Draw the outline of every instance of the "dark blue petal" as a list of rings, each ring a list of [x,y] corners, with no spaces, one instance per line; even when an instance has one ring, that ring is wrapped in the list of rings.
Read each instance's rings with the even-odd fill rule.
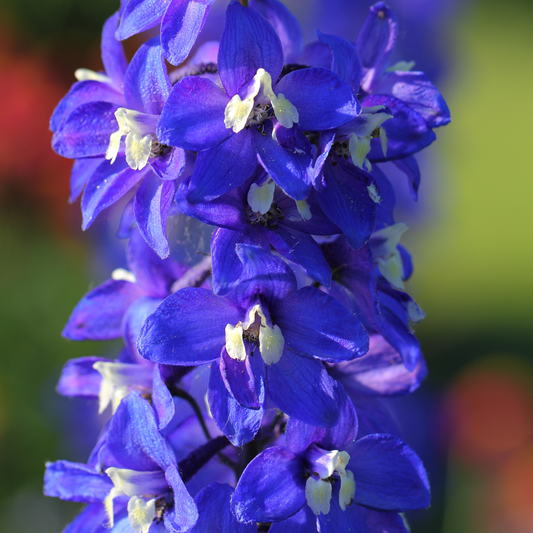
[[[253,173],[258,163],[256,154],[252,146],[250,131],[245,130],[233,135],[216,147],[199,153],[189,187],[187,198],[188,202],[195,203],[216,198],[242,185]]]
[[[225,344],[225,328],[227,324],[236,325],[243,317],[243,311],[228,300],[216,296],[210,291],[204,289],[184,288],[166,299],[147,320],[142,330],[138,343],[139,352],[147,359],[157,363],[180,365],[192,365],[203,364],[219,357],[220,351]]]
[[[347,468],[353,472],[357,487],[355,495],[355,502],[373,509],[398,512],[419,509],[428,507],[430,503],[430,495],[428,479],[420,458],[401,440],[390,435],[382,434],[374,434],[366,437],[356,442],[349,452],[351,457]]]
[[[128,108],[150,114],[160,115],[171,89],[171,84],[168,77],[159,37],[154,37],[142,45],[135,54],[127,70],[124,82],[124,92]]]
[[[358,436],[361,438],[371,434],[380,433],[386,433],[392,435],[399,435],[400,431],[390,412],[379,397],[367,395],[359,391],[354,393],[350,392],[352,401],[358,415]],[[346,390],[350,391],[347,386]]]
[[[210,411],[218,427],[230,441],[235,446],[240,447],[252,440],[260,429],[263,416],[263,408],[257,409],[248,409],[240,405],[229,393],[221,376],[218,364],[212,362],[208,392],[208,399]],[[259,400],[265,401],[264,397]]]
[[[121,43],[115,38],[115,34],[119,21],[119,13],[116,13],[107,19],[102,30],[101,51],[102,60],[106,74],[110,77],[116,89],[121,91],[122,89],[124,78],[127,68],[127,60]]]
[[[152,168],[162,180],[175,180],[181,175],[186,163],[186,156],[185,151],[180,148],[172,148],[167,154],[157,157],[148,159]]]
[[[292,131],[280,126],[276,127],[276,138],[273,137],[272,122],[268,121],[262,125],[262,130],[252,127],[253,146],[258,155],[261,165],[271,176],[279,187],[288,195],[296,200],[304,200],[310,192],[313,173],[313,164],[311,146],[305,135],[294,128]]]
[[[159,141],[167,145],[180,147],[188,150],[197,151],[205,150],[216,146],[233,134],[232,129],[227,129],[224,123],[224,112],[229,99],[224,90],[208,79],[194,76],[184,78],[175,84],[162,111],[157,130],[157,136]]]
[[[261,406],[256,388],[255,378],[251,364],[251,357],[247,356],[244,361],[233,359],[228,355],[224,347],[221,352],[220,363],[220,372],[227,389],[236,401],[242,406],[249,409],[259,409]]]
[[[304,477],[305,467],[303,459],[284,447],[274,446],[264,451],[252,460],[245,469],[235,489],[231,504],[233,512],[240,522],[263,522],[280,521],[298,512],[305,503],[305,481]]]
[[[286,350],[278,362],[265,367],[266,373],[267,394],[277,407],[288,415],[309,424],[324,427],[331,427],[338,421],[339,409],[335,396],[335,381],[330,378],[321,362],[314,360],[297,356]]]
[[[77,199],[82,192],[91,176],[97,168],[104,160],[103,158],[87,158],[83,159],[75,160],[71,173],[70,182],[70,193],[69,202],[72,203]]]
[[[360,508],[353,503],[344,511],[340,508],[338,500],[339,500],[338,487],[334,487],[333,493],[330,503],[330,511],[327,515],[319,514],[318,519],[321,533],[337,533],[341,532],[352,533],[371,533],[367,526]],[[372,531],[372,533],[379,533],[376,531]]]
[[[300,511],[287,519],[280,522],[274,522],[269,530],[269,533],[317,533],[318,527],[316,517],[308,505],[305,504]]]
[[[131,282],[120,280],[109,280],[91,291],[76,305],[62,333],[63,336],[72,340],[110,340],[121,336],[121,325],[124,314],[130,305],[144,293]]]
[[[327,35],[318,31],[317,34],[319,41],[325,44],[331,49],[333,56],[333,61],[330,69],[337,74],[352,87],[358,93],[362,72],[362,65],[355,47],[350,41],[334,35]]]
[[[271,313],[274,321],[281,329],[285,342],[285,348],[299,355],[307,357],[312,357],[326,361],[335,362],[352,359],[364,355],[368,349],[368,335],[358,319],[345,307],[335,299],[313,287],[305,287],[291,294],[272,306]]]
[[[356,47],[363,66],[367,71],[364,76],[362,83],[363,88],[366,92],[371,88],[373,83],[383,74],[386,69],[393,50],[398,32],[398,25],[396,17],[393,11],[383,2],[378,2],[372,6],[357,39]]]
[[[260,67],[270,74],[274,85],[279,76],[283,65],[283,52],[280,40],[273,28],[257,10],[244,7],[236,0],[232,0],[227,8],[226,23],[220,42],[218,61],[219,72],[222,83],[227,93],[230,97],[238,93],[241,88],[253,78]]]
[[[271,253],[263,247],[241,243],[237,243],[235,250],[243,266],[237,285],[231,295],[232,301],[245,308],[254,296],[261,295],[264,301],[271,303],[281,300],[297,288],[296,278],[293,272],[286,262]]]
[[[418,164],[416,159],[413,155],[405,158],[392,160],[395,166],[407,176],[408,180],[409,187],[412,198],[416,201],[418,200],[418,189],[420,184],[421,176]]]
[[[361,107],[351,87],[336,74],[330,70],[316,67],[294,71],[282,78],[275,89],[276,94],[282,93],[297,109],[299,114],[298,127],[303,130],[319,131],[336,128],[348,122],[358,115]]]
[[[195,498],[199,514],[198,522],[189,533],[257,533],[257,526],[254,524],[245,524],[238,522],[230,510],[230,503],[233,493],[233,488],[226,484],[213,483],[204,488]]]
[[[302,29],[297,19],[281,1],[277,0],[251,0],[250,5],[256,9],[268,20],[275,30],[281,41],[283,49],[284,61],[285,64],[296,63],[303,48],[304,39]]]
[[[429,127],[432,128],[443,126],[449,123],[451,119],[448,107],[444,99],[441,94],[433,84],[427,78],[423,72],[394,71],[387,74],[374,86],[373,92],[377,94],[389,94],[397,98],[408,105],[422,116],[426,120]]]
[[[166,58],[172,65],[178,65],[186,59],[195,43],[208,15],[210,6],[214,0],[173,0],[170,4],[163,18],[161,26],[161,41]]]
[[[140,232],[146,241],[155,252],[163,259],[167,257],[170,253],[166,230],[167,218],[174,195],[175,188],[173,181],[162,180],[153,172],[148,172],[145,176],[135,195],[134,206],[135,218]]]
[[[290,261],[303,267],[311,277],[326,287],[330,286],[331,280],[331,271],[320,249],[320,247],[311,236],[291,228],[290,229],[281,225],[272,231],[266,230],[263,233],[278,253]]]
[[[342,385],[337,385],[335,389],[335,393],[339,408],[339,417],[337,422],[332,428],[321,428],[309,425],[292,417],[288,422],[286,432],[286,438],[287,446],[295,453],[304,453],[311,444],[315,443],[326,450],[345,450],[354,442],[357,435],[358,420],[353,404]]]
[[[121,17],[119,27],[116,33],[117,39],[122,40],[149,29],[157,25],[160,21],[171,1],[172,0],[129,0],[126,4],[124,9],[121,13]]]
[[[385,121],[381,126],[387,133],[387,155],[383,154],[380,139],[372,139],[371,144],[371,150],[367,157],[372,162],[387,161],[399,158],[404,158],[417,152],[431,144],[436,138],[435,133],[429,128],[425,119],[410,107],[392,96],[378,95],[371,95],[363,98],[362,105],[366,107],[385,105],[390,108],[394,118]]]
[[[376,206],[376,225],[374,230],[380,229],[381,227],[388,226],[395,224],[394,211],[396,204],[396,194],[393,186],[385,174],[380,169],[376,164],[372,169],[371,174],[375,181],[378,189],[381,200]],[[395,160],[394,163],[399,160]]]
[[[179,533],[183,533],[190,530],[198,520],[198,512],[196,504],[186,488],[181,478],[176,464],[172,464],[165,470],[165,476],[173,492],[174,505],[170,510],[165,513],[164,519],[164,523],[168,531]]]
[[[187,201],[190,180],[186,179],[180,186],[176,194],[175,199],[181,211],[187,215],[195,218],[207,224],[214,225],[234,230],[241,230],[246,228],[248,221],[245,210],[246,202],[246,198],[241,188],[235,189],[226,194],[212,200],[192,204]]]
[[[265,251],[269,251],[269,244],[265,237],[261,238],[261,233],[255,232],[251,229],[240,232],[233,231],[222,228],[218,228],[213,235],[211,243],[211,250],[213,265],[213,289],[216,294],[224,295],[237,286],[243,270],[243,265],[236,252],[236,246],[239,244],[253,244],[256,246],[261,246]]]
[[[367,242],[374,227],[376,207],[375,203],[370,196],[367,188],[369,175],[353,166],[338,164],[334,167],[328,161],[323,168],[323,179],[316,182],[316,194],[319,205],[332,222],[342,229],[351,246],[356,249],[361,247]]]
[[[93,368],[94,363],[101,361],[109,361],[100,357],[83,357],[69,360],[64,366],[56,389],[58,393],[67,396],[74,396],[90,397],[94,398],[98,397],[102,378],[101,374]]]
[[[409,533],[405,526],[403,519],[399,514],[384,512],[380,512],[371,510],[367,510],[366,515],[366,522],[370,529],[374,533]]]
[[[66,96],[61,100],[55,109],[50,120],[50,128],[54,133],[60,128],[62,124],[76,108],[84,104],[95,102],[106,102],[114,104],[120,107],[125,105],[125,100],[123,95],[106,83],[90,80],[85,80],[73,84]]]
[[[140,181],[146,172],[151,169],[148,167],[140,171],[131,169],[124,158],[119,158],[112,164],[107,161],[103,161],[90,178],[82,197],[81,203],[83,218],[83,223],[82,228],[85,230],[91,225],[98,214],[104,209],[112,205],[121,198]]]
[[[110,423],[107,439],[107,447],[117,462],[117,467],[140,471],[155,471],[161,468],[165,470],[169,466],[176,463],[175,457],[170,445],[165,438],[161,436],[158,430],[154,411],[149,403],[136,391],[131,391],[120,403]]]
[[[130,268],[136,279],[136,284],[146,293],[155,298],[163,298],[169,295],[173,282],[187,271],[186,267],[177,263],[171,259],[161,260],[157,255],[147,244],[138,231],[134,231],[131,235],[127,250],[127,261]]]
[[[59,461],[52,463],[47,463],[44,481],[44,494],[47,496],[58,497],[64,500],[88,503],[97,503],[102,502],[109,493],[113,487],[113,483],[107,475],[98,473],[95,469],[86,465],[64,461]]]
[[[55,133],[52,140],[52,147],[61,156],[71,158],[102,156],[106,153],[108,147],[111,134],[119,129],[114,113],[120,107],[112,103],[99,101],[86,103],[79,106],[72,112]]]

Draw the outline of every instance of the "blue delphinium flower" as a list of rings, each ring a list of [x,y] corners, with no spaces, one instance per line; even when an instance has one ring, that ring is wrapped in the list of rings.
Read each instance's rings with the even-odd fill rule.
[[[274,531],[290,530],[300,523],[303,531],[310,532],[367,531],[359,505],[383,511],[397,512],[428,507],[430,499],[428,480],[420,460],[408,446],[397,438],[385,434],[370,435],[356,441],[357,419],[352,403],[340,386],[337,391],[340,409],[339,424],[329,429],[313,427],[290,418],[286,431],[287,446],[274,446],[260,453],[248,466],[239,480],[232,501],[233,511],[241,521],[280,522]],[[282,522],[292,516],[288,524]]]
[[[271,25],[255,10],[241,6],[237,1],[233,0],[228,7],[225,29],[221,39],[218,57],[218,67],[223,89],[207,79],[196,77],[185,77],[174,86],[163,111],[157,134],[162,143],[198,152],[187,198],[192,203],[215,198],[241,185],[252,175],[259,161],[281,188],[296,200],[304,200],[310,191],[313,161],[311,145],[301,130],[320,130],[334,128],[345,123],[358,114],[359,105],[350,87],[336,74],[326,69],[316,68],[293,71],[279,79],[284,61],[281,42]]]

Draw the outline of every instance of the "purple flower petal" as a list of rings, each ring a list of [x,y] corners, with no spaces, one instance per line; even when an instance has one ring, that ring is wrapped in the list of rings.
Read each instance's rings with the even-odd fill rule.
[[[225,127],[224,120],[224,111],[229,99],[224,90],[208,79],[195,76],[191,76],[182,79],[175,84],[164,107],[158,124],[157,135],[160,142],[172,146],[177,146],[188,150],[199,151],[215,147],[233,134],[232,130]]]
[[[90,177],[104,160],[103,158],[87,158],[83,159],[75,160],[71,173],[70,182],[70,192],[69,203],[73,203],[83,191]]]
[[[259,409],[249,409],[241,406],[229,393],[221,376],[218,364],[212,362],[208,392],[208,397],[209,407],[214,420],[219,428],[234,446],[240,447],[254,439],[261,426],[264,411],[262,407]],[[259,402],[264,403],[264,394]]]
[[[163,18],[161,26],[161,41],[166,58],[173,65],[178,65],[186,59],[195,43],[198,36],[203,27],[208,14],[210,6],[214,0],[172,0]]]
[[[122,91],[124,79],[128,64],[122,45],[115,37],[115,35],[119,21],[119,13],[116,13],[107,19],[102,30],[101,49],[102,60],[106,74],[111,78],[113,85],[118,91]]]
[[[324,427],[331,427],[338,421],[339,409],[335,396],[335,382],[327,373],[323,365],[320,361],[300,357],[285,351],[278,362],[269,366],[265,366],[267,394],[277,407],[288,415],[309,424]]]
[[[124,314],[131,304],[144,293],[131,282],[120,280],[109,280],[91,291],[76,305],[62,333],[64,337],[73,340],[110,340],[121,336],[121,325]]]
[[[303,130],[319,131],[336,128],[350,121],[359,114],[361,107],[351,87],[336,74],[330,70],[316,67],[312,67],[291,72],[281,79],[275,89],[276,95],[281,93],[297,108],[299,115],[298,127]]]
[[[418,189],[420,184],[421,176],[418,164],[416,159],[414,155],[412,155],[401,159],[397,159],[393,160],[394,165],[407,176],[408,180],[409,188],[412,198],[416,201],[418,201]]]
[[[239,404],[244,407],[250,409],[259,409],[261,405],[256,387],[256,381],[252,367],[251,357],[247,356],[244,361],[233,359],[228,355],[225,346],[222,350],[220,360],[220,373],[228,391]]]
[[[187,200],[192,203],[214,199],[240,186],[252,175],[258,164],[256,154],[252,147],[250,131],[244,130],[227,139],[219,145],[209,150],[202,151],[198,154],[193,174],[191,178]]]
[[[140,232],[148,244],[162,259],[166,258],[170,254],[170,250],[166,233],[167,218],[174,194],[175,189],[173,181],[162,180],[153,172],[148,172],[145,176],[135,195],[134,206],[135,218]]]
[[[53,149],[61,156],[71,158],[102,156],[106,153],[109,143],[110,135],[118,129],[117,121],[114,114],[118,106],[112,103],[99,101],[82,104],[72,111],[53,136],[52,143]]]
[[[321,514],[317,517],[320,527],[320,533],[337,533],[341,532],[360,533],[371,533],[367,526],[360,508],[353,503],[347,507],[344,512],[339,505],[339,499],[338,488],[335,486],[330,503],[330,512],[326,515]],[[377,531],[373,531],[372,533],[378,533]]]
[[[167,154],[149,159],[149,163],[153,169],[162,180],[175,180],[181,176],[186,163],[186,156],[185,151],[180,148],[172,148]]]
[[[153,298],[149,296],[141,296],[129,307],[124,316],[123,321],[122,334],[126,346],[132,354],[137,354],[136,344],[141,330],[147,318],[155,312],[162,300],[159,298]]]
[[[153,385],[152,400],[155,411],[157,415],[158,430],[163,431],[170,424],[175,414],[175,406],[173,398],[170,392],[164,382],[161,372],[161,365],[154,365],[153,380]]]
[[[107,359],[99,357],[84,357],[70,360],[64,365],[56,390],[59,394],[70,397],[82,397],[97,398],[99,394],[102,377],[100,373],[93,368],[94,363],[98,361],[108,361]]]
[[[44,481],[44,494],[47,496],[58,497],[64,500],[88,503],[97,503],[102,502],[109,493],[113,487],[113,483],[107,475],[98,473],[95,469],[86,465],[64,461],[59,461],[51,463],[47,463]]]
[[[420,459],[411,448],[402,441],[394,436],[382,434],[373,434],[357,441],[349,452],[350,456],[349,469],[353,472],[357,487],[355,498],[356,503],[378,510],[401,512],[429,507],[430,502],[429,484],[425,470]]]
[[[125,4],[125,8],[122,10],[119,27],[116,33],[116,37],[121,41],[156,26],[160,21],[164,14],[168,6],[172,0],[159,0],[156,2],[145,0],[130,0]]]
[[[196,504],[183,483],[176,465],[172,464],[165,470],[165,476],[172,490],[173,494],[174,506],[164,514],[164,523],[168,531],[179,533],[183,533],[190,530],[198,520],[198,512]]]
[[[368,349],[368,336],[358,319],[334,298],[312,287],[305,287],[295,292],[290,294],[272,307],[271,313],[274,321],[281,328],[285,341],[285,349],[306,357],[311,357],[331,362],[335,362],[352,359],[364,355]]]
[[[150,170],[148,166],[145,170],[139,171],[131,169],[124,158],[119,158],[112,164],[107,161],[103,161],[90,178],[82,197],[81,203],[83,218],[83,223],[82,228],[85,230],[91,225],[98,214],[104,209],[112,205],[123,196],[140,181],[146,172]]]
[[[168,77],[159,37],[154,37],[143,44],[136,52],[127,70],[124,82],[124,92],[128,108],[150,114],[160,115],[171,89],[171,84]]]
[[[138,343],[139,352],[147,359],[161,364],[190,365],[204,364],[219,357],[220,351],[225,344],[225,325],[236,324],[243,319],[243,311],[228,300],[217,296],[206,289],[184,288],[166,299],[147,320],[142,330]]]
[[[226,17],[226,24],[220,42],[218,61],[219,72],[222,83],[227,93],[230,97],[238,93],[240,89],[254,77],[258,69],[262,68],[271,75],[273,83],[279,78],[283,64],[283,53],[281,41],[272,27],[258,11],[243,6],[236,0],[232,0],[227,8]]]
[[[264,451],[250,462],[244,471],[235,489],[231,504],[233,512],[240,522],[263,522],[280,521],[298,512],[305,503],[305,497],[304,460],[286,448],[275,446]]]
[[[308,505],[305,504],[300,511],[294,515],[280,522],[273,522],[269,531],[269,533],[317,533],[318,529],[317,518]]]

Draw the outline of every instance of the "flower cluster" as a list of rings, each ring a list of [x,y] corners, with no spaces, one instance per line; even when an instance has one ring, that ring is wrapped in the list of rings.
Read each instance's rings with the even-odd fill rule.
[[[405,174],[415,200],[421,177],[414,154],[436,140],[433,130],[449,122],[449,110],[437,89],[408,63],[389,64],[398,30],[396,16],[382,1],[372,6],[356,42],[317,32],[318,40],[304,47],[301,27],[280,0],[229,1],[221,40],[195,46],[213,0],[127,0],[105,24],[102,37],[103,73],[79,69],[76,82],[52,115],[53,147],[60,154],[75,160],[71,180],[71,201],[82,195],[83,228],[89,227],[100,212],[127,196],[120,231],[127,238],[128,269],[115,269],[110,280],[90,291],[75,308],[62,334],[71,340],[123,339],[124,347],[115,361],[93,356],[69,361],[64,367],[57,390],[63,395],[95,398],[109,417],[86,465],[62,461],[47,464],[45,494],[87,504],[65,533],[250,532],[407,532],[402,512],[429,506],[429,482],[419,457],[391,431],[395,424],[380,403],[380,397],[412,393],[426,376],[426,365],[411,327],[425,316],[402,285],[413,273],[409,252],[398,242],[408,226],[394,220],[395,192],[380,163],[391,162]],[[213,228],[210,255],[192,263],[177,261],[166,223],[179,212]],[[120,41],[160,24],[160,34],[142,44],[128,64]]]

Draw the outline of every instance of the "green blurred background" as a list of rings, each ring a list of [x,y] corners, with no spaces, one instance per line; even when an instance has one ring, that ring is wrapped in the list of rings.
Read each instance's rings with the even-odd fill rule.
[[[530,104],[533,84],[533,5],[528,0],[457,2],[438,38],[447,58],[447,69],[438,84],[452,111],[452,124],[437,132],[439,140],[420,157],[424,171],[418,208],[403,199],[401,210],[416,209],[404,217],[411,227],[404,241],[414,255],[415,273],[408,287],[428,316],[417,330],[429,365],[429,378],[417,393],[392,405],[408,439],[428,464],[434,493],[432,508],[412,517],[414,533],[530,533],[533,529],[533,328],[532,225],[533,177],[531,169],[533,108]],[[83,355],[116,354],[117,345],[67,342],[59,335],[74,305],[87,290],[107,278],[120,259],[96,250],[95,243],[111,234],[104,221],[83,235],[80,229],[79,205],[67,205],[70,163],[51,152],[47,121],[54,107],[73,81],[72,72],[80,66],[99,70],[99,32],[103,21],[116,7],[103,0],[0,0],[0,303],[0,335],[3,353],[0,380],[0,530],[4,533],[59,532],[79,507],[41,496],[45,460],[85,460],[99,425],[92,404],[61,398],[53,390],[65,360]],[[76,426],[78,438],[65,434],[66,426]],[[291,2],[296,11],[306,11],[302,2]],[[401,181],[399,187],[406,197],[407,185]]]

